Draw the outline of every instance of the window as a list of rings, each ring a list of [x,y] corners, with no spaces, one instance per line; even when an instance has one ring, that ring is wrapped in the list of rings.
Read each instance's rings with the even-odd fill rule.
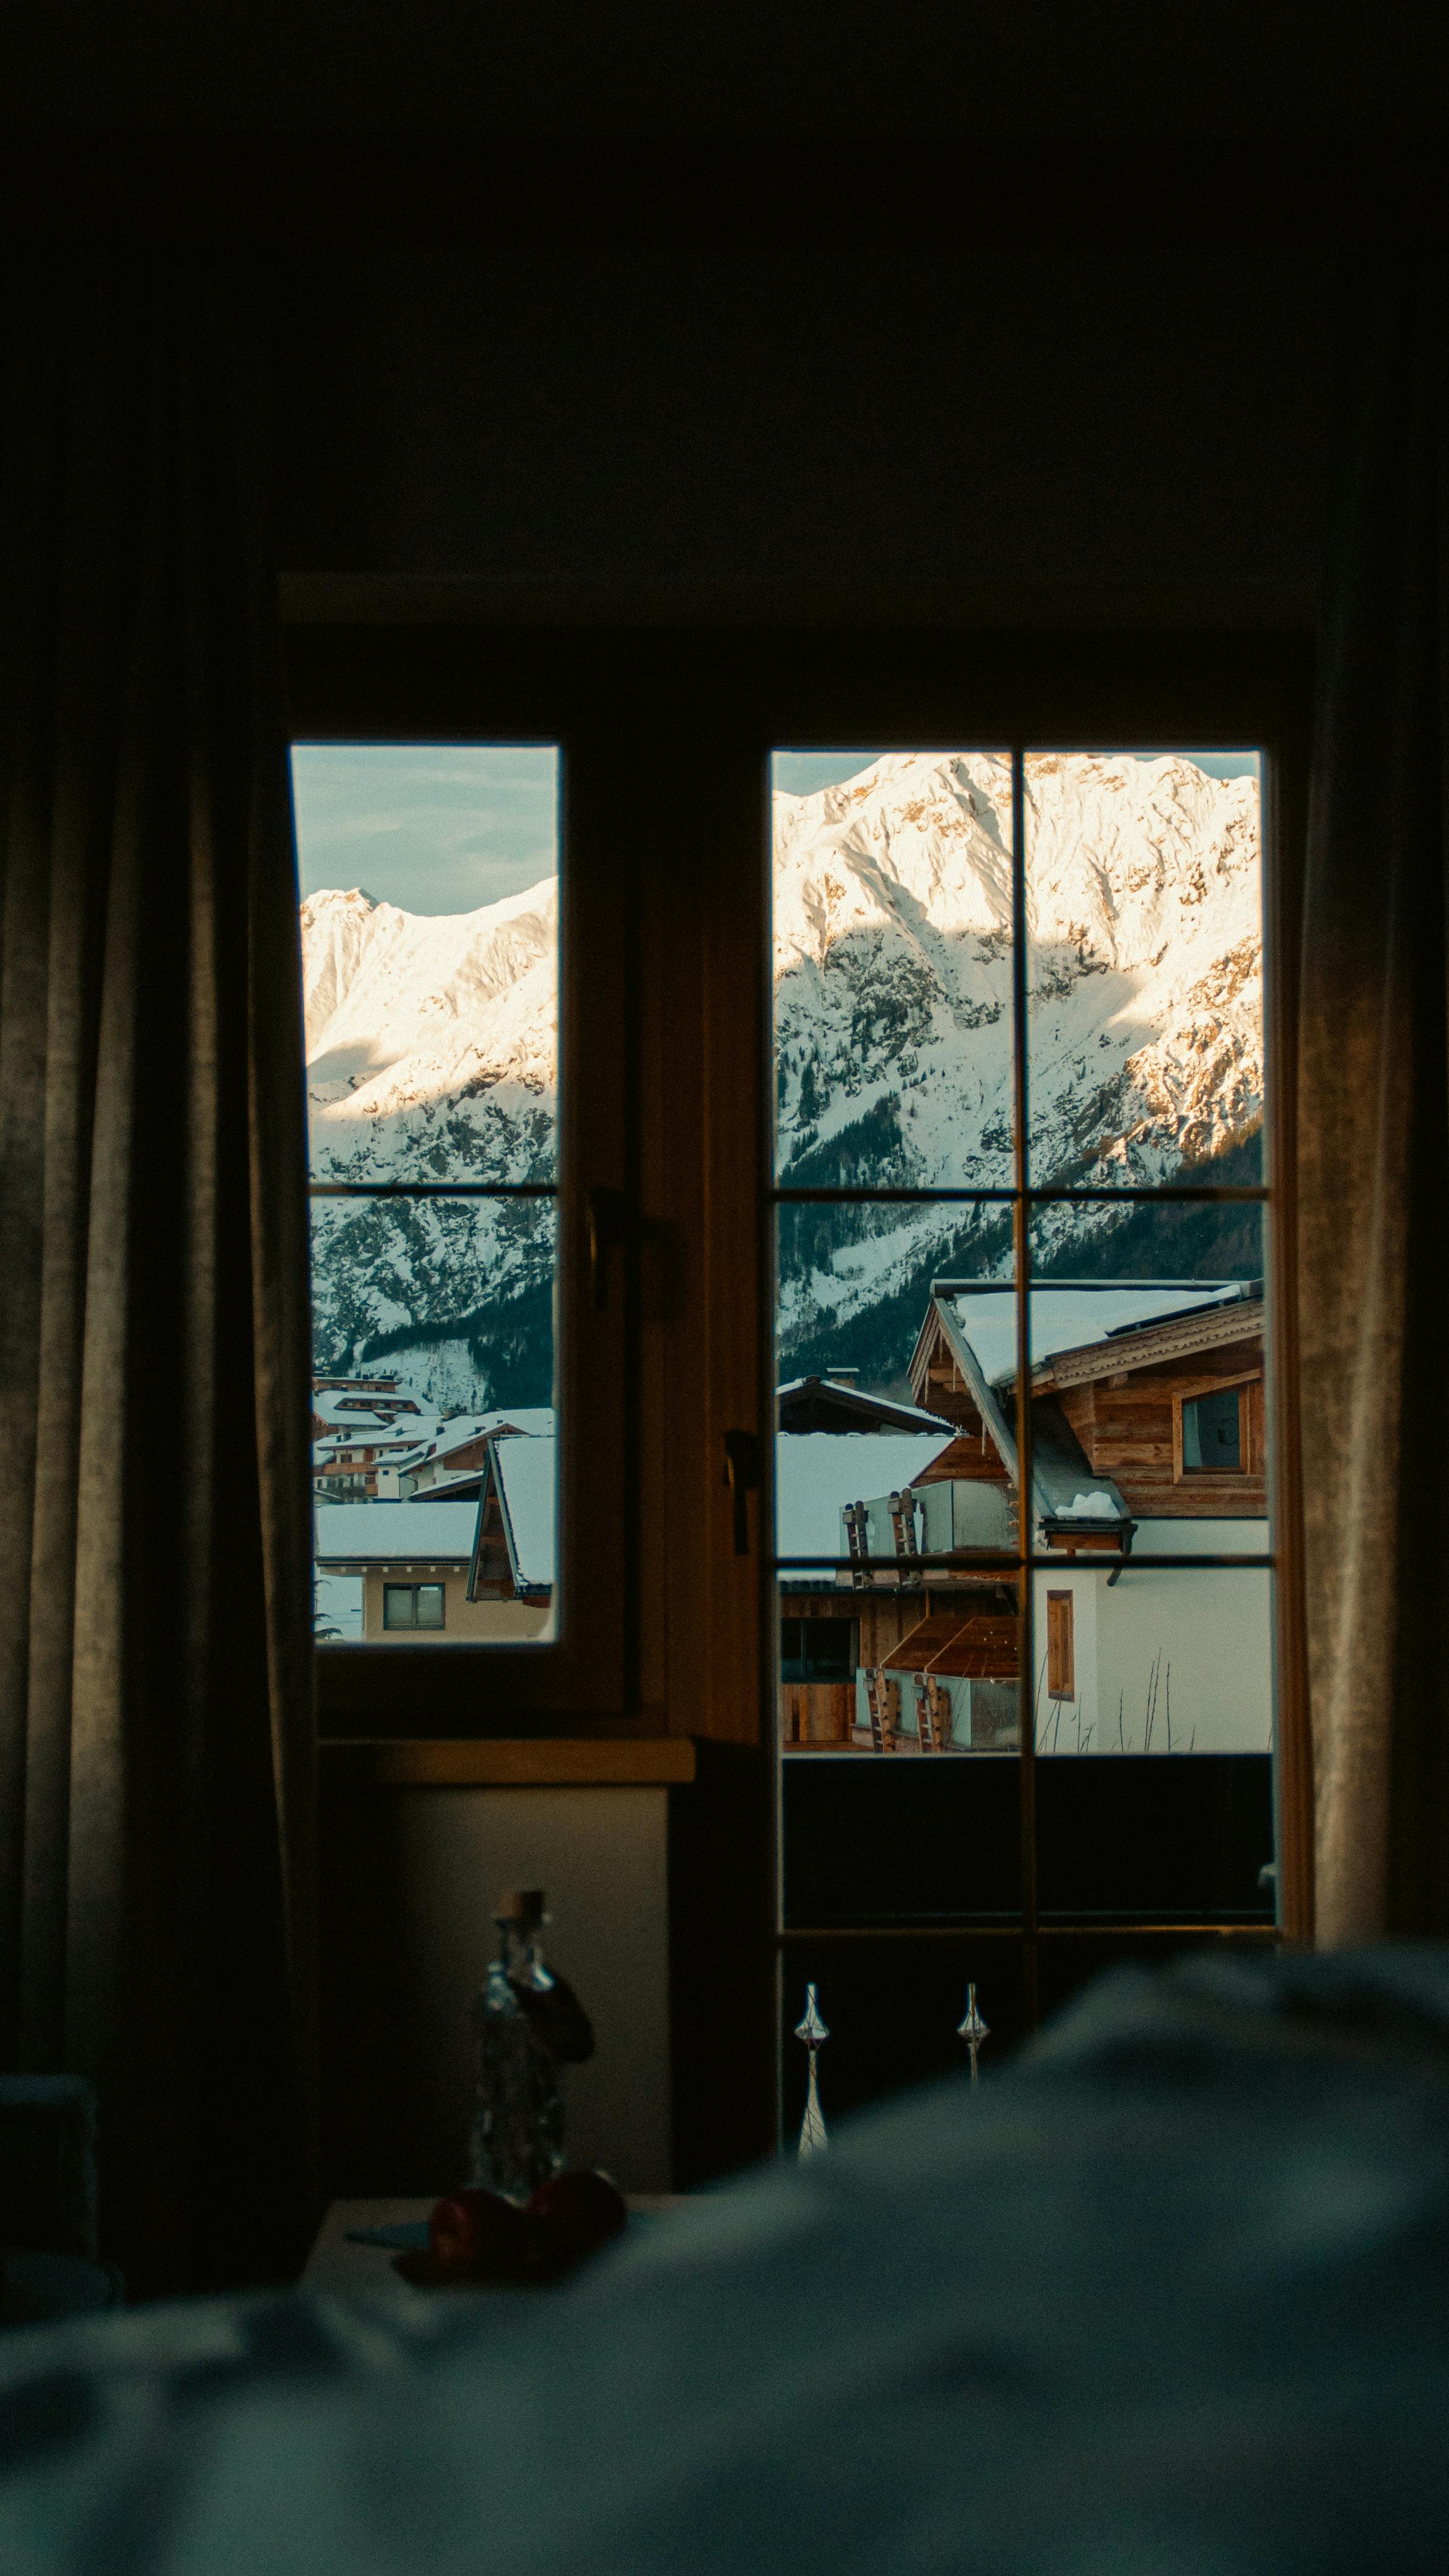
[[[631,920],[638,889],[616,859],[605,814],[620,813],[614,722],[601,720],[599,670],[527,642],[307,629],[291,637],[292,736],[308,1049],[314,1363],[311,1408],[319,1705],[323,1737],[513,1733],[542,1720],[588,1731],[642,1719],[629,1413],[638,1245],[630,1193]],[[447,1617],[383,1603],[423,1556],[447,1564]]]
[[[317,1615],[339,1644],[364,1640],[367,1579],[353,1565],[438,1544],[472,1553],[463,1523],[483,1510],[492,1465],[506,1440],[516,1489],[528,1485],[532,1555],[551,1575],[528,1590],[539,1639],[551,1634],[556,1428],[552,1342],[556,1240],[559,752],[556,745],[313,742],[294,749],[312,1186],[313,1444]],[[387,1586],[383,1625],[480,1645],[518,1642],[519,1621],[471,1587],[446,1632],[440,1592],[421,1598]],[[356,1445],[366,1415],[379,1439]]]
[[[439,1631],[445,1627],[445,1587],[441,1582],[405,1585],[386,1583],[383,1588],[383,1623],[386,1629],[426,1630]]]
[[[1046,1595],[1047,1617],[1047,1691],[1049,1698],[1058,1700],[1075,1698],[1074,1660],[1073,1595],[1068,1591],[1048,1591]]]
[[[734,1923],[732,2071],[784,1999],[771,2079],[788,2109],[804,2063],[788,2036],[813,1978],[833,2036],[822,2067],[828,2112],[957,2059],[968,1977],[1001,2048],[1104,1957],[1182,1936],[1271,1939],[1274,1812],[1302,1839],[1302,1772],[1274,1777],[1271,1747],[1301,1725],[1284,1402],[1289,1222],[1271,1194],[1291,935],[1265,988],[1262,849],[1294,845],[1299,682],[1253,645],[1118,653],[952,639],[339,634],[293,636],[294,733],[304,745],[553,747],[559,783],[559,1080],[550,1195],[508,1222],[551,1225],[554,1558],[541,1557],[526,1432],[482,1426],[475,1455],[428,1459],[406,1354],[434,1320],[399,1297],[354,1316],[342,1249],[328,1283],[316,1393],[335,1396],[337,1511],[359,1528],[387,1506],[458,1511],[439,1474],[468,1479],[461,1556],[432,1523],[448,1600],[444,1634],[384,1625],[383,1560],[347,1567],[377,1601],[375,1633],[318,1649],[324,1734],[659,1733],[715,1740],[738,1816],[699,1837],[723,1862],[700,1924]],[[504,1201],[445,1236],[426,1189],[462,1202],[457,1171],[417,1161],[388,1193],[354,1164],[325,1183],[324,1223],[339,1234],[382,1216],[420,1275],[481,1278],[484,1306]],[[1238,1467],[1190,1465],[1199,1400],[1238,1388]],[[461,1625],[471,1605],[516,1624],[475,1647]],[[775,1793],[775,1882],[764,1827],[766,1754]],[[676,764],[641,749],[639,709]],[[710,2099],[730,2120],[735,2074]]]
[[[1263,1003],[1265,763],[1254,745],[1080,744],[876,734],[852,748],[799,734],[773,753],[773,1067],[777,1431],[775,1470],[781,1840],[782,2098],[788,2131],[805,2079],[790,2035],[812,1981],[836,2045],[835,2107],[954,2061],[968,1981],[1003,2044],[1102,1958],[1102,1940],[1272,1936],[1275,1569],[1264,1379],[1275,1330],[1270,1231],[1271,1047]],[[849,1594],[858,1659],[850,1720],[823,1746],[801,1726],[801,1633]],[[881,2045],[895,1990],[904,2029]]]
[[[1212,1387],[1196,1395],[1184,1396],[1179,1401],[1178,1450],[1178,1475],[1244,1477],[1252,1467],[1253,1390],[1255,1381]]]
[[[797,1683],[840,1683],[852,1681],[856,1667],[855,1628],[851,1619],[826,1617],[781,1621],[781,1679]]]

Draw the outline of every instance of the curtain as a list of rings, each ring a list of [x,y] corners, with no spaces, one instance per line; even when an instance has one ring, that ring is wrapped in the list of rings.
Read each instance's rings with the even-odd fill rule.
[[[1330,1947],[1385,1934],[1449,1934],[1449,1576],[1444,1555],[1449,1483],[1449,1013],[1446,1009],[1446,488],[1445,312],[1435,263],[1425,258],[1360,281],[1343,306],[1359,391],[1347,428],[1345,490],[1323,649],[1306,867],[1299,1056],[1299,1248],[1305,1551],[1315,1788],[1316,1938]]]
[[[310,2075],[312,1742],[308,1544],[305,1148],[295,881],[264,501],[261,296],[227,264],[74,251],[25,260],[5,289],[0,516],[0,1920],[0,2052],[12,2067],[86,2074],[98,2085],[102,2244],[141,2295],[280,2277],[295,2265],[312,2211]]]

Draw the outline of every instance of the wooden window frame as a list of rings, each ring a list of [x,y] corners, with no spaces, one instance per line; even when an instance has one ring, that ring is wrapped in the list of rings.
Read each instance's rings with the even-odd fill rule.
[[[760,692],[772,701],[759,735],[761,761],[775,745],[888,745],[897,750],[1024,744],[1067,750],[1252,744],[1264,754],[1262,792],[1265,1114],[1262,1194],[1272,1210],[1264,1248],[1271,1286],[1263,1368],[1269,1449],[1276,1717],[1273,1753],[1279,1933],[1299,1941],[1312,1938],[1312,1768],[1304,1633],[1301,1484],[1297,1413],[1295,1101],[1298,950],[1312,688],[1311,650],[1301,637],[1225,633],[1213,635],[820,635],[794,639],[790,671],[766,671]],[[767,1107],[761,1110],[760,1172],[767,1233],[773,1176]],[[767,1075],[770,996],[766,977],[761,1000]],[[768,921],[768,886],[762,869],[761,920]],[[766,1631],[771,1607],[762,1593],[761,1629]]]
[[[1246,1483],[1261,1480],[1265,1463],[1259,1456],[1251,1389],[1264,1384],[1264,1371],[1257,1369],[1232,1376],[1189,1382],[1173,1392],[1173,1482],[1190,1484],[1193,1489],[1222,1487],[1226,1492],[1238,1490]],[[1235,1469],[1189,1469],[1185,1464],[1184,1406],[1210,1394],[1230,1392],[1238,1390],[1240,1466]]]
[[[1074,1701],[1077,1695],[1075,1687],[1074,1628],[1075,1593],[1069,1589],[1048,1589],[1045,1596],[1047,1611],[1047,1698],[1055,1700]],[[1052,1620],[1054,1609],[1058,1614],[1057,1621]],[[1064,1642],[1061,1633],[1063,1626],[1066,1632]]]
[[[446,1585],[439,1581],[391,1583],[384,1580],[382,1587],[382,1622],[384,1629],[392,1629],[395,1634],[404,1634],[409,1630],[418,1631],[422,1624],[415,1618],[410,1622],[391,1623],[387,1616],[388,1597],[392,1592],[410,1591],[415,1598],[423,1589],[436,1590],[441,1595],[443,1615],[437,1622],[429,1624],[432,1631],[446,1630]]]
[[[631,1590],[637,1555],[629,1412],[638,1293],[630,1099],[635,1073],[628,942],[638,904],[619,816],[621,718],[616,691],[552,642],[461,630],[295,626],[288,635],[288,723],[293,741],[547,741],[561,744],[560,1092],[556,1328],[561,1583],[556,1636],[537,1643],[320,1643],[315,1658],[320,1732],[325,1740],[660,1733],[663,1713],[645,1705],[634,1644],[638,1621]],[[609,1209],[608,1240],[591,1240],[591,1215]]]

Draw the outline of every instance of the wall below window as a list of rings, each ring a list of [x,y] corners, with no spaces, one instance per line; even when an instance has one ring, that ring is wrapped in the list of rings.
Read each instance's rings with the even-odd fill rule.
[[[628,2190],[667,2190],[671,2175],[666,1838],[667,1789],[660,1787],[505,1788],[325,1786],[322,1833],[322,2040],[324,2185],[330,2197],[439,2192],[465,2178],[472,2082],[469,2010],[495,1946],[490,1907],[507,1887],[543,1886],[551,1917],[543,1955],[574,1983],[595,2025],[595,2058],[565,2073],[569,2161],[603,2166]]]

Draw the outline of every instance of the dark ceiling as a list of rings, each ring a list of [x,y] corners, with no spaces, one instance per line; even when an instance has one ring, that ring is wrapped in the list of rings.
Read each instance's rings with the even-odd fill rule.
[[[1038,137],[1118,138],[1425,135],[1444,128],[1446,91],[1437,59],[1444,0],[1326,0],[1316,9],[1275,0],[819,0],[379,0],[14,0],[10,0],[0,37],[0,126],[133,132],[857,138]],[[869,192],[873,173],[865,150],[848,184]],[[970,160],[956,165],[960,185],[972,186]]]

